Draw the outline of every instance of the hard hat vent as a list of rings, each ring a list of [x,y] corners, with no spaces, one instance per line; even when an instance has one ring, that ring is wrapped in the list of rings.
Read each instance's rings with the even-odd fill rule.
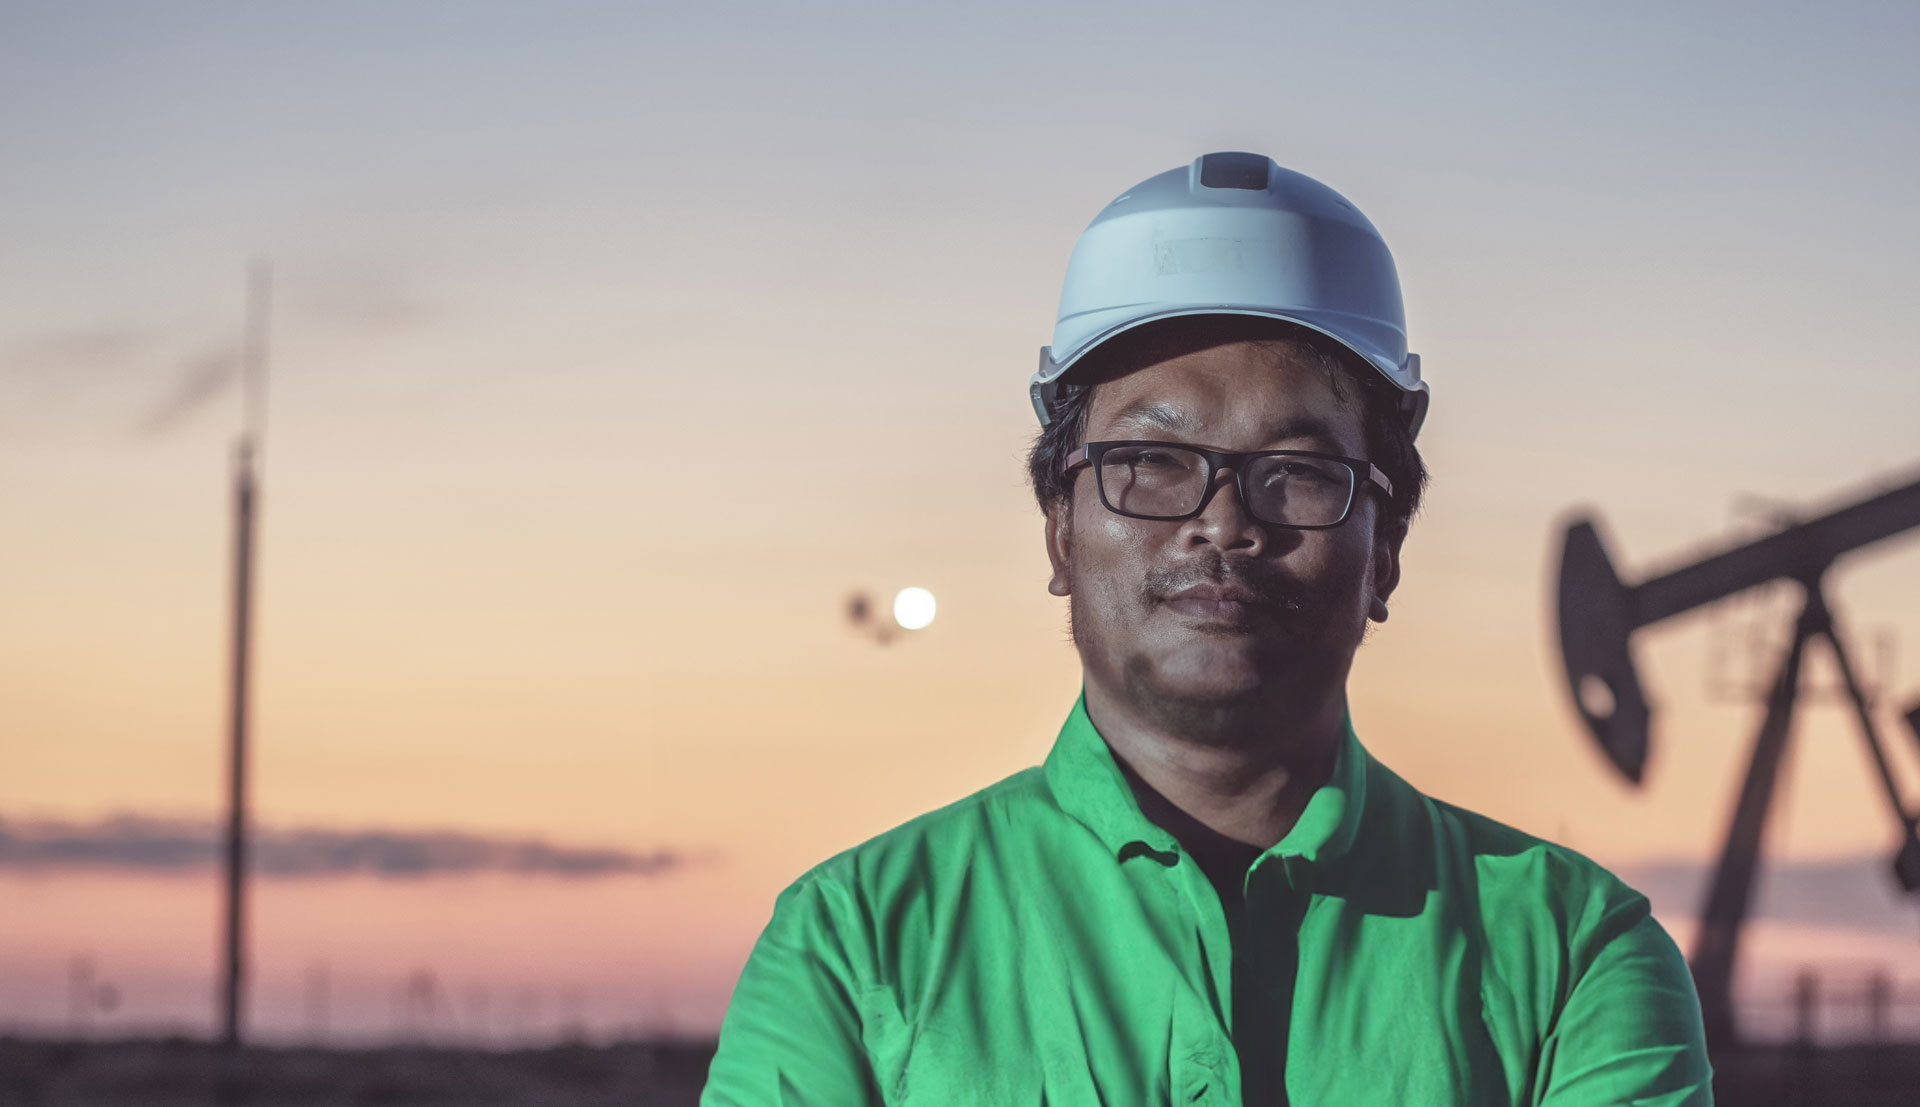
[[[1242,152],[1223,152],[1203,155],[1200,160],[1200,185],[1211,188],[1227,188],[1263,191],[1268,187],[1271,161],[1267,156]]]

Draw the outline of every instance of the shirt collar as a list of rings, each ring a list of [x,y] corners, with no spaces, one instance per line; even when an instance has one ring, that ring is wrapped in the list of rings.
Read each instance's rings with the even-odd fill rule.
[[[1106,741],[1093,726],[1085,711],[1084,684],[1043,766],[1044,777],[1059,807],[1090,828],[1119,860],[1143,849],[1160,854],[1178,850],[1173,835],[1150,821],[1141,810]],[[1329,780],[1314,792],[1293,828],[1264,855],[1298,856],[1318,865],[1345,855],[1355,842],[1365,805],[1367,768],[1371,759],[1353,731],[1350,708],[1343,714],[1341,742]]]

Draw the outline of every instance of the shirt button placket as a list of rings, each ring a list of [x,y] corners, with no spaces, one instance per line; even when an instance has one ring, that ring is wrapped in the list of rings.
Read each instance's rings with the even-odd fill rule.
[[[1234,1049],[1224,1027],[1216,1023],[1211,1015],[1199,1017],[1199,1011],[1191,1011],[1175,1025],[1176,1038],[1186,1040],[1174,1066],[1172,1088],[1175,1107],[1218,1105],[1222,1107],[1239,1107],[1229,1096],[1228,1065]],[[1231,948],[1223,912],[1215,893],[1190,857],[1180,854],[1179,863],[1186,871],[1176,874],[1190,883],[1185,892],[1187,910],[1202,912],[1194,921],[1198,932],[1214,932],[1217,947],[1208,951],[1211,960],[1229,956]],[[1214,981],[1207,981],[1204,986],[1211,990]]]

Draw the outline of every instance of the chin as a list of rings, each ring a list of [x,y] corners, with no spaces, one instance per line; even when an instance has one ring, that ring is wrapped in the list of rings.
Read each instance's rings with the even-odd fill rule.
[[[1143,666],[1146,685],[1163,698],[1194,702],[1236,702],[1257,694],[1279,682],[1280,676],[1271,664],[1261,664],[1260,652],[1249,645],[1222,642],[1192,645]]]

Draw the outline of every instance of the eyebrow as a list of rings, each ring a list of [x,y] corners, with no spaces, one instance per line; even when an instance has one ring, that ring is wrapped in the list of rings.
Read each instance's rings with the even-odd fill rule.
[[[1197,423],[1184,409],[1163,401],[1135,403],[1124,409],[1114,420],[1114,428],[1129,427],[1151,428],[1177,433],[1191,433],[1197,430]],[[1303,415],[1283,419],[1267,428],[1264,441],[1281,441],[1300,438],[1317,438],[1327,445],[1337,445],[1341,439],[1329,423],[1317,416]]]
[[[1185,410],[1164,402],[1149,403],[1137,402],[1122,411],[1115,419],[1115,426],[1128,425],[1153,427],[1169,431],[1180,432],[1196,429],[1194,422]]]

